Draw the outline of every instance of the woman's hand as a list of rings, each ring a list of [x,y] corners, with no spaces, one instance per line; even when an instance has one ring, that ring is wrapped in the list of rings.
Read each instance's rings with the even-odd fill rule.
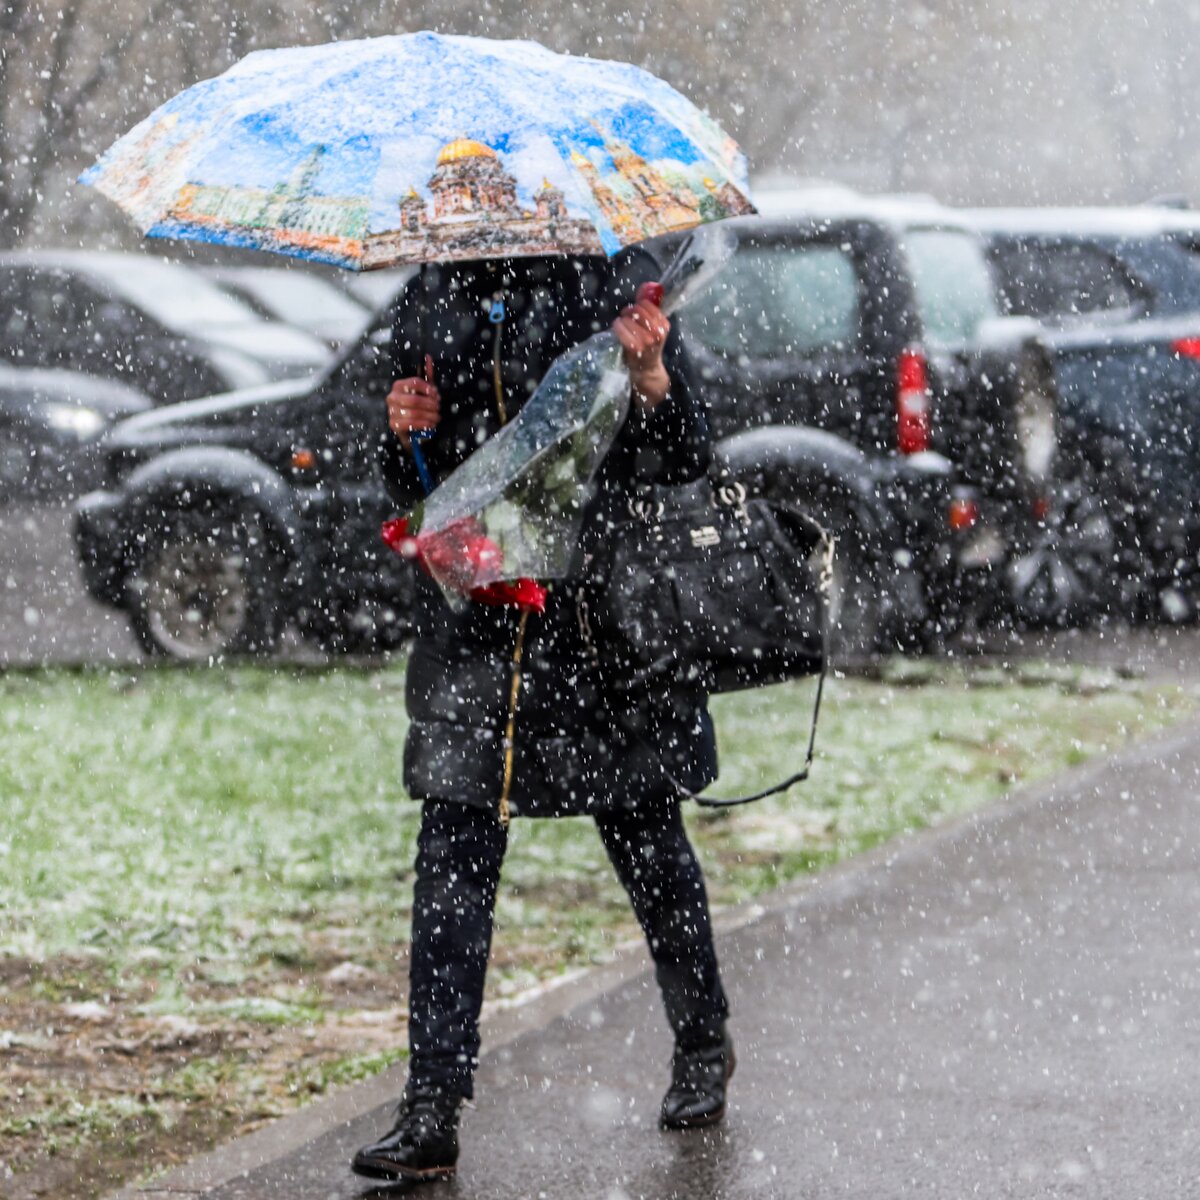
[[[623,309],[612,326],[612,331],[624,349],[624,360],[631,377],[635,401],[642,411],[651,411],[665,400],[670,388],[670,379],[663,361],[663,349],[670,330],[670,321],[658,306],[641,297],[639,288],[639,298],[634,304]]]
[[[387,397],[388,425],[406,450],[411,449],[411,435],[413,431],[430,430],[436,427],[440,420],[440,393],[432,381],[432,362],[427,358],[426,367],[426,378],[411,377],[395,381]]]

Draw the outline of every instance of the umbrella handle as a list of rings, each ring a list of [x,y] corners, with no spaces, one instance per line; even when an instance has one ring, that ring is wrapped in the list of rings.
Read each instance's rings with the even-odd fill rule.
[[[428,496],[434,489],[435,485],[419,443],[433,436],[433,430],[411,430],[410,435],[410,451],[424,492]]]
[[[434,430],[430,429],[410,430],[409,436],[411,454],[424,492],[427,496],[434,490],[435,485],[419,442],[427,440],[433,436]],[[434,363],[431,355],[425,354],[423,360],[423,373],[425,381],[431,385],[434,381]]]

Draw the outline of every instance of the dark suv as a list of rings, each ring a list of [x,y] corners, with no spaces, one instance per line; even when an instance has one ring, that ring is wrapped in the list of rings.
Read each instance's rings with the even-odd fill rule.
[[[746,447],[746,467],[770,449],[765,484],[777,492],[812,491],[811,475],[851,456],[891,465],[874,471],[878,497],[906,528],[901,541],[917,558],[930,609],[945,614],[960,602],[966,567],[1006,562],[1009,570],[993,572],[994,585],[1035,619],[1050,619],[1083,599],[1084,583],[1063,596],[1064,567],[1042,537],[1043,516],[1058,486],[1057,399],[1036,324],[1000,317],[981,240],[952,213],[930,202],[872,199],[836,190],[759,195],[764,216],[731,222],[741,245],[719,284],[687,318],[717,433],[741,432],[730,448]],[[924,502],[909,480],[935,458],[961,484],[978,490],[983,520],[949,553],[944,509]],[[843,555],[879,565],[870,523],[854,513],[851,496],[834,491],[816,508],[841,535]],[[1095,565],[1071,563],[1071,578]],[[959,523],[970,519],[960,506]]]
[[[404,636],[413,581],[409,566],[382,545],[378,528],[390,511],[375,464],[375,441],[383,432],[392,313],[385,308],[342,360],[317,380],[285,383],[177,405],[125,421],[104,439],[106,483],[77,504],[77,537],[87,586],[96,599],[126,611],[146,650],[189,660],[272,649],[283,626],[293,620],[305,636],[339,649],[368,649],[394,644]],[[926,618],[916,554],[907,541],[910,522],[893,498],[902,491],[919,492],[944,520],[949,509],[946,463],[934,454],[903,459],[863,451],[833,434],[790,428],[782,441],[750,429],[715,446],[716,469],[756,470],[773,479],[788,475],[790,496],[845,516],[846,528],[862,523],[871,535],[847,539],[834,618],[839,650],[870,651],[886,626],[899,640]],[[868,578],[854,570],[859,548],[869,547]]]
[[[1195,214],[1147,208],[977,210],[968,215],[987,239],[1000,301],[1006,311],[1039,320],[1051,355],[1062,406],[1065,441],[1088,468],[1118,535],[1117,577],[1123,588],[1116,610],[1124,616],[1158,613],[1176,619],[1194,615],[1200,595],[1200,456],[1193,433],[1200,419],[1200,221]]]

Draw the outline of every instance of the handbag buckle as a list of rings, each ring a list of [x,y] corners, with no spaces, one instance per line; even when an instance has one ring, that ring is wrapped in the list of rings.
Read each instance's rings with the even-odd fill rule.
[[[715,546],[720,543],[720,536],[715,526],[708,525],[690,530],[690,538],[693,546],[697,548],[705,548]]]
[[[661,520],[665,510],[665,506],[662,501],[649,498],[637,498],[631,497],[628,501],[628,509],[632,516],[647,522]]]
[[[745,528],[749,526],[750,520],[746,507],[747,491],[744,485],[736,480],[730,483],[720,485],[716,490],[716,495],[720,503],[732,509]]]

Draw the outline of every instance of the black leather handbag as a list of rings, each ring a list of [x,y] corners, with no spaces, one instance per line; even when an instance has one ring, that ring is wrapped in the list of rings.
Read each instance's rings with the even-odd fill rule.
[[[625,513],[610,521],[598,548],[592,553],[577,594],[581,629],[617,711],[636,711],[640,699],[681,687],[710,694],[766,685],[798,677],[819,676],[806,757],[802,770],[752,796],[713,800],[690,792],[666,773],[680,793],[710,807],[745,803],[782,791],[807,777],[814,751],[816,726],[828,656],[828,602],[834,541],[818,523],[789,503],[748,498],[742,484],[701,482],[684,488],[656,489],[630,497]]]

